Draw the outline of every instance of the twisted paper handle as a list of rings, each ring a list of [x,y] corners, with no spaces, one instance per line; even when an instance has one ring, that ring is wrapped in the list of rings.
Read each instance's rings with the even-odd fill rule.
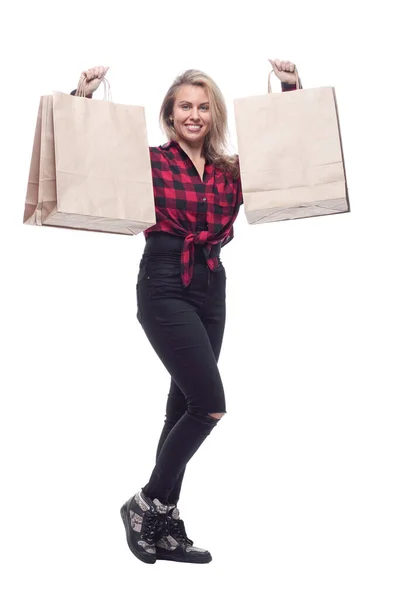
[[[110,85],[107,79],[105,78],[104,77],[102,81],[104,85],[104,93],[103,100],[112,102],[112,97],[111,92]],[[86,97],[84,87],[84,81],[78,83],[78,87],[75,95],[78,96]]]

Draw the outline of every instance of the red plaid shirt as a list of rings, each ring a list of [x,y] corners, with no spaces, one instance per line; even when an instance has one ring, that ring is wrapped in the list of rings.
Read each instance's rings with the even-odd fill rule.
[[[190,158],[177,142],[171,141],[163,145],[149,148],[151,161],[156,217],[156,224],[143,232],[146,239],[151,232],[160,231],[170,233],[184,238],[181,256],[181,275],[184,288],[189,285],[193,276],[194,262],[194,244],[203,244],[206,261],[211,271],[218,267],[218,243],[223,247],[235,237],[233,225],[243,201],[240,177],[235,179],[206,161],[202,180]],[[282,91],[295,90],[297,86],[281,83]]]
[[[239,211],[240,205],[243,203],[240,178],[235,180],[206,160],[202,181],[192,161],[177,142],[171,141],[161,146],[150,148],[156,216],[157,223],[143,232],[146,239],[153,230],[166,232],[185,238],[181,256],[181,273],[183,285],[188,286],[192,278],[194,263],[194,244],[202,244],[209,269],[214,270],[218,265],[218,250],[215,246],[221,242],[221,247],[233,238],[233,224]]]

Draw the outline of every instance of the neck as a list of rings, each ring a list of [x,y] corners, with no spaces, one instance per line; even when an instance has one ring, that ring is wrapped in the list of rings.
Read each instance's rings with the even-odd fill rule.
[[[194,162],[198,162],[204,159],[203,153],[204,145],[203,140],[199,143],[191,144],[178,138],[177,142],[190,158]]]

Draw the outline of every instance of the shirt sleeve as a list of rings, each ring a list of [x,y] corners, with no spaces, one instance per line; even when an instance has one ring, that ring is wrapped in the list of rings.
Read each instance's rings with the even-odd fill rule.
[[[297,90],[296,89],[296,84],[290,84],[282,82],[281,83],[282,92],[291,91]],[[299,77],[299,89],[303,89],[301,80]]]

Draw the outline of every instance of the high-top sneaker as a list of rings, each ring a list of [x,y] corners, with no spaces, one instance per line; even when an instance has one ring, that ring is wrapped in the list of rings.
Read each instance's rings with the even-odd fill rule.
[[[193,541],[187,537],[183,520],[179,517],[179,509],[174,505],[169,505],[165,528],[162,537],[156,541],[156,554],[157,560],[168,560],[181,562],[200,563],[209,563],[212,559],[211,553],[206,550],[193,546]]]
[[[155,542],[162,536],[167,524],[167,513],[170,506],[162,504],[158,499],[151,500],[141,490],[127,501],[120,509],[121,516],[125,527],[128,545],[133,554],[143,562],[152,564],[156,562],[156,555]]]

